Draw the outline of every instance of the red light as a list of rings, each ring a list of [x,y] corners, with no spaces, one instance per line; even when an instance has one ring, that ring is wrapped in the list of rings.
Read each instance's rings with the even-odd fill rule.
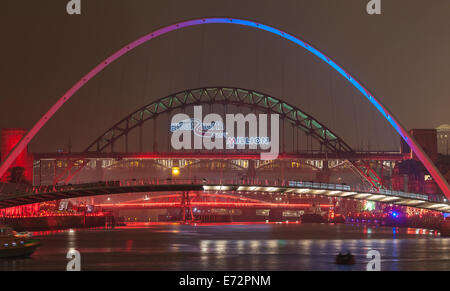
[[[1,152],[2,162],[10,152],[26,133],[26,129],[1,129]],[[9,168],[10,169],[14,167],[22,167],[25,169],[25,173],[24,173],[26,180],[31,181],[32,177],[31,178],[32,172],[32,160],[28,153],[27,147],[20,154],[14,162]],[[9,174],[2,177],[1,181],[7,181]]]

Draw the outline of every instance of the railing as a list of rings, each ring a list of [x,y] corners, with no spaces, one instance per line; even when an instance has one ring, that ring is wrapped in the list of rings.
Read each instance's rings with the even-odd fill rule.
[[[377,192],[380,194],[392,196],[397,196],[401,197],[417,199],[422,200],[428,200],[428,195],[413,193],[404,192],[392,190],[381,189]]]
[[[392,196],[396,196],[405,198],[409,198],[423,200],[428,200],[428,196],[423,194],[411,193],[404,192],[400,191],[381,189],[377,191],[374,191],[370,189],[363,189],[359,187],[353,187],[343,184],[331,184],[325,183],[305,182],[289,181],[289,186],[294,187],[306,188],[317,189],[321,189],[334,190],[345,191],[366,192],[372,194],[376,194]]]

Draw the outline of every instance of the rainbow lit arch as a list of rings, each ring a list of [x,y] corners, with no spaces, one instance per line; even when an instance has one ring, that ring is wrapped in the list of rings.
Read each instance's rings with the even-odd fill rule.
[[[400,135],[410,147],[429,172],[440,188],[446,197],[450,199],[450,187],[446,180],[420,146],[408,133],[406,129],[402,126],[388,109],[378,100],[359,82],[350,74],[330,58],[306,42],[283,31],[254,21],[231,18],[222,18],[202,18],[184,21],[161,28],[150,33],[130,43],[117,51],[99,64],[84,76],[57,101],[50,109],[32,128],[20,141],[9,154],[0,166],[0,178],[4,175],[9,167],[37,133],[60,108],[67,101],[85,84],[105,68],[123,55],[146,42],[164,34],[187,27],[213,23],[232,24],[246,26],[267,31],[280,36],[304,48],[312,53],[329,65],[343,76],[369,100]]]

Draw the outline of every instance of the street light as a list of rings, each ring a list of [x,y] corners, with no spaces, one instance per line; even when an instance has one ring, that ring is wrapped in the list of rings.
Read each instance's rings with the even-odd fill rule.
[[[172,176],[178,176],[180,174],[180,170],[179,167],[172,167]]]

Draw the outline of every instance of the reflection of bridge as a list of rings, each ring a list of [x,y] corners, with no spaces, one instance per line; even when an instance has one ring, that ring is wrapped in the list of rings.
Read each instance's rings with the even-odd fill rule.
[[[22,189],[10,190],[10,194],[0,195],[0,208],[4,208],[40,202],[79,197],[127,193],[178,192],[201,191],[208,193],[230,193],[234,195],[244,195],[263,194],[271,196],[280,195],[295,197],[306,195],[330,197],[338,197],[346,199],[357,199],[397,205],[415,207],[429,210],[446,212],[450,211],[450,204],[445,201],[430,201],[427,195],[386,190],[374,191],[355,188],[345,185],[294,181],[285,181],[275,182],[258,180],[248,181],[242,180],[208,181],[204,183],[198,180],[169,180],[147,179],[141,180],[103,182],[77,185],[31,187]],[[7,185],[3,185],[3,192],[7,192]]]
[[[245,208],[268,209],[298,210],[310,208],[313,204],[309,203],[276,203],[268,201],[268,199],[262,195],[256,199],[251,197],[251,195],[232,195],[194,192],[193,194],[178,194],[158,195],[144,198],[139,200],[116,203],[102,203],[93,205],[105,209],[158,209],[181,208],[186,206],[186,200],[189,200],[189,206],[193,208],[197,208],[206,207],[204,208],[239,209]],[[333,204],[320,204],[320,208],[326,208],[333,207]]]

